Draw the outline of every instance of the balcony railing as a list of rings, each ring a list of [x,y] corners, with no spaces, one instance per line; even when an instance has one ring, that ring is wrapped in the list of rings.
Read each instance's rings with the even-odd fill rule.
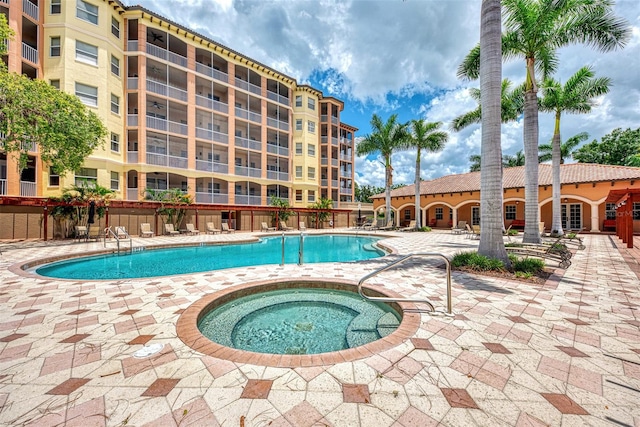
[[[235,204],[242,205],[261,205],[261,196],[249,195],[242,195],[236,194],[235,197]]]
[[[138,115],[136,114],[127,114],[127,126],[133,126],[131,127],[138,126]]]
[[[338,187],[339,183],[338,180],[331,180],[331,186],[334,187]]]
[[[21,142],[20,145],[21,145],[21,149],[30,152],[37,152],[38,150],[38,145],[34,142]]]
[[[268,153],[277,154],[283,156],[287,156],[289,155],[289,151],[288,147],[282,147],[275,144],[267,143],[267,151]]]
[[[286,131],[290,130],[289,129],[289,123],[277,119],[271,118],[267,118],[267,125],[271,127],[280,129]]]
[[[334,166],[336,166],[337,168],[338,164],[338,159],[333,159],[332,157],[331,161],[331,165]]]
[[[337,117],[333,116],[331,116],[331,123],[334,124],[339,124],[339,121]]]
[[[332,145],[337,146],[338,146],[338,138],[336,137],[332,137],[331,140]]]
[[[283,96],[273,92],[267,90],[267,98],[275,101],[281,104],[288,106],[290,105],[290,101],[289,98]]]
[[[137,188],[127,188],[126,194],[127,200],[138,200],[139,194],[139,189]]]
[[[236,147],[252,149],[252,150],[261,151],[262,147],[262,145],[260,141],[255,140],[237,136],[235,138],[235,143]]]
[[[235,107],[235,114],[237,118],[246,119],[257,123],[261,123],[262,119],[260,114],[250,111],[240,107]]]
[[[196,159],[196,170],[226,174],[228,173],[228,166],[226,163],[222,163],[203,160]]]
[[[235,80],[235,85],[236,87],[255,94],[260,95],[261,95],[262,92],[261,87],[241,79],[236,77]]]
[[[257,168],[253,168],[242,166],[235,166],[235,175],[242,176],[248,176],[253,177],[260,178],[262,174],[262,170]]]
[[[138,151],[128,151],[127,154],[127,163],[138,163]]]
[[[205,65],[200,63],[196,62],[196,70],[197,72],[208,76],[212,78],[223,82],[228,84],[228,74]]]
[[[23,42],[22,45],[22,57],[27,60],[35,64],[39,63],[38,62],[38,50],[30,46]]]
[[[321,160],[321,165],[325,166],[328,165],[328,158],[326,157],[322,157]]]
[[[146,116],[147,127],[150,128],[163,131],[167,131],[183,135],[188,135],[188,128],[187,124],[170,121],[153,117]]]
[[[147,164],[154,165],[162,166],[166,166],[174,168],[186,169],[188,164],[187,158],[175,156],[161,154],[151,153],[147,153]]]
[[[228,193],[218,193],[200,192],[196,192],[196,203],[220,204],[228,204]]]
[[[352,160],[352,156],[347,154],[340,154],[340,160],[342,161],[351,162]]]
[[[147,90],[154,93],[161,95],[166,96],[182,101],[187,101],[187,91],[162,83],[150,80],[147,80]]]
[[[27,0],[23,0],[23,12],[32,18],[37,21],[39,18],[39,7],[31,2]]]
[[[354,141],[343,137],[340,140],[342,144],[351,146],[353,142]]]
[[[267,170],[267,178],[272,180],[287,181],[289,180],[289,176],[288,172],[276,171]]]
[[[21,181],[20,182],[20,196],[27,197],[34,197],[37,195],[36,184],[35,182]]]
[[[213,131],[213,130],[196,127],[196,138],[223,143],[224,144],[228,144],[228,134],[217,131]]]
[[[146,52],[151,55],[168,61],[180,66],[185,67],[187,66],[187,58],[152,44],[148,43],[146,46]]]
[[[0,3],[3,4],[9,4],[9,0],[0,0]]]
[[[6,195],[7,193],[7,179],[0,179],[0,195]]]
[[[341,187],[340,189],[340,193],[343,194],[352,194],[352,190],[351,188]]]
[[[137,90],[138,88],[138,77],[128,77],[127,80],[127,89],[132,90]]]
[[[127,43],[127,51],[132,52],[138,51],[138,40],[128,40]]]
[[[228,112],[228,105],[220,101],[214,100],[200,95],[196,95],[196,104],[199,106],[204,107],[208,109],[218,111],[227,114]]]
[[[322,135],[321,138],[321,143],[328,143],[328,136],[324,135]]]

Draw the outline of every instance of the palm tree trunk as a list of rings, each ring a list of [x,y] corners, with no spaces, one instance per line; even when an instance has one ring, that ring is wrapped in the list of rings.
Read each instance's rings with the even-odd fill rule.
[[[552,143],[552,210],[553,212],[552,225],[551,229],[554,236],[559,236],[564,234],[561,216],[561,190],[560,167],[562,162],[561,149],[560,120],[560,113],[556,113],[555,124],[555,128]]]
[[[392,175],[392,170],[390,162],[390,158],[387,158],[385,164],[386,164],[385,173],[385,215],[384,222],[383,226],[386,226],[391,219],[391,197]]]
[[[420,197],[420,186],[421,150],[422,149],[418,148],[417,153],[415,171],[415,219],[416,229],[419,229],[421,226],[421,220]]]
[[[525,226],[523,240],[524,243],[541,243],[541,239],[539,230],[538,183],[538,105],[537,94],[535,87],[525,91],[523,132],[525,159]],[[531,76],[531,80],[535,81],[535,76]]]
[[[481,233],[478,253],[490,257],[499,259],[509,266],[509,260],[504,245],[502,230],[503,225],[502,216],[503,185],[502,178],[501,125],[501,80],[502,68],[501,45],[501,5],[500,0],[483,0],[481,8],[480,63],[480,78],[482,119],[481,174]]]

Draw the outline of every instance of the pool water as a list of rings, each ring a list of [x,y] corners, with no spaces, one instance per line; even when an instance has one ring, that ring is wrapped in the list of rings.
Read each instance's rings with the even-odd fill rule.
[[[148,249],[120,255],[114,254],[71,259],[41,266],[36,269],[36,273],[43,276],[68,279],[101,280],[151,277],[194,273],[229,268],[269,264],[280,264],[282,259],[282,236],[263,238],[255,243],[179,247],[164,249]],[[376,238],[361,236],[339,235],[310,235],[303,238],[304,263],[341,262],[363,260],[382,256],[385,252],[375,247]],[[285,237],[285,264],[297,264],[300,247],[300,235],[290,235]]]
[[[198,325],[202,334],[216,343],[233,348],[261,353],[282,354],[314,354],[342,350],[366,344],[384,337],[397,329],[400,321],[400,315],[388,305],[365,300],[356,293],[334,290],[301,288],[264,292],[239,298],[214,309],[203,316]]]

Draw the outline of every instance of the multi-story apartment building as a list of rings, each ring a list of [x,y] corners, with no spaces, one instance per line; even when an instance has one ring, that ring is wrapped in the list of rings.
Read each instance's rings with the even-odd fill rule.
[[[192,195],[198,204],[266,206],[272,196],[288,199],[293,207],[305,207],[322,197],[330,198],[338,208],[341,202],[352,202],[354,195],[355,128],[339,121],[344,103],[307,85],[298,85],[294,79],[140,6],[128,7],[115,0],[0,0],[0,13],[5,14],[16,35],[3,59],[11,71],[46,80],[61,90],[75,94],[101,117],[109,132],[107,143],[87,158],[82,169],[66,176],[56,176],[39,158],[36,145],[29,153],[29,166],[19,173],[11,153],[0,153],[0,195],[27,196],[57,196],[63,188],[79,180],[94,181],[117,192],[118,198],[125,200],[141,200],[146,189],[181,189]]]

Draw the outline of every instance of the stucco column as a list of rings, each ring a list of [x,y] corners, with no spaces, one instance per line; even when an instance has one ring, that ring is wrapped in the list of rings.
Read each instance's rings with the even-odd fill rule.
[[[456,227],[458,223],[457,216],[457,211],[458,209],[454,207],[452,207],[452,227]]]
[[[599,213],[598,204],[594,203],[590,203],[591,211],[591,232],[600,232],[599,227]]]

